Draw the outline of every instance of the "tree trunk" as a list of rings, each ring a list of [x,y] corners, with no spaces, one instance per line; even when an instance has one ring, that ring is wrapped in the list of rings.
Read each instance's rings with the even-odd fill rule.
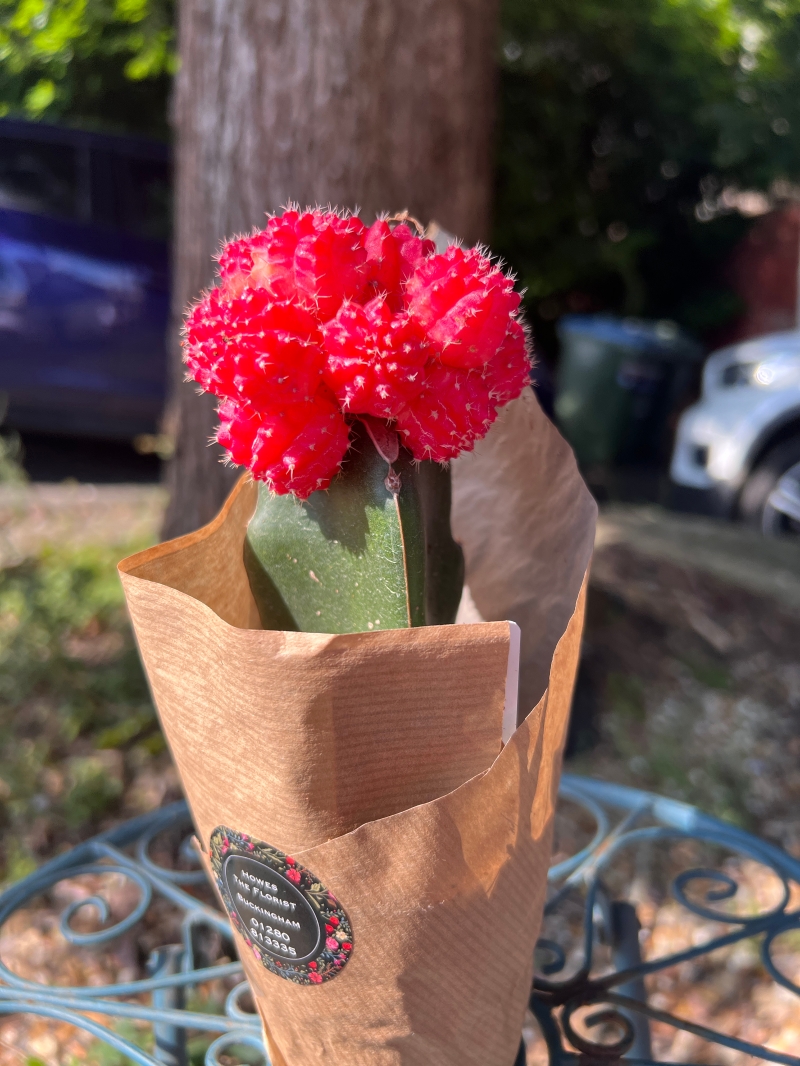
[[[179,16],[180,71],[176,86],[175,117],[177,129],[176,256],[173,317],[175,338],[185,305],[213,281],[213,258],[223,238],[264,226],[264,216],[290,201],[358,208],[366,222],[382,211],[410,210],[419,220],[434,220],[471,243],[487,236],[490,211],[496,0],[181,0]],[[219,448],[207,446],[215,423],[211,399],[198,399],[193,386],[184,384],[176,341],[172,411],[177,449],[167,474],[171,495],[164,535],[176,536],[208,521],[220,506],[236,473],[219,464]]]

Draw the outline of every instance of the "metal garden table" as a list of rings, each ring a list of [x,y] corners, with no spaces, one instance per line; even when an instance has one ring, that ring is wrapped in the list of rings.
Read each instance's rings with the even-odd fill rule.
[[[562,779],[557,827],[557,860],[550,870],[550,889],[530,1005],[554,1066],[655,1065],[651,1045],[651,1021],[693,1034],[714,1047],[740,1050],[766,1062],[800,1065],[800,1056],[765,1049],[674,1016],[647,1002],[644,978],[748,939],[757,946],[764,967],[773,980],[800,997],[800,988],[781,972],[772,956],[777,937],[800,928],[800,911],[789,905],[800,882],[800,863],[774,846],[683,803],[628,788],[567,774]],[[200,897],[205,875],[193,865],[187,805],[179,803],[125,823],[53,860],[0,895],[0,923],[63,880],[84,875],[121,875],[136,886],[139,901],[122,920],[113,919],[101,890],[67,905],[60,917],[61,932],[72,945],[103,950],[144,921],[155,900],[178,909],[181,943],[159,946],[150,955],[147,978],[101,987],[52,987],[21,979],[0,962],[0,1013],[28,1014],[73,1023],[143,1066],[184,1066],[188,1033],[209,1034],[205,1066],[220,1066],[220,1056],[263,1054],[259,1022],[247,1006],[247,985],[238,962],[217,962],[208,955],[209,934],[233,956],[228,918]],[[643,878],[665,883],[655,894],[712,925],[710,938],[659,958],[641,959],[638,915],[624,888],[635,881],[640,900]],[[736,910],[737,881],[731,859],[761,863],[776,886],[775,903],[759,912]],[[187,994],[213,980],[232,985],[220,1014],[185,1008]],[[152,1025],[152,1055],[112,1030],[117,1019],[131,1019]],[[156,841],[170,838],[179,843],[171,866],[153,861]],[[78,932],[78,911],[93,907],[99,930]],[[515,1066],[525,1062],[523,1045]],[[109,1025],[94,1020],[105,1015]]]

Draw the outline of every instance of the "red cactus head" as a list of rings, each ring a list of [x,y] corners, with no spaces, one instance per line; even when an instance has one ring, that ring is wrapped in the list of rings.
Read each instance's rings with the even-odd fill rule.
[[[529,380],[530,356],[513,282],[481,250],[452,247],[438,256],[432,243],[405,225],[379,220],[368,228],[357,218],[330,211],[289,209],[269,219],[264,230],[227,242],[219,257],[220,286],[203,297],[187,314],[183,356],[191,379],[222,399],[217,439],[234,463],[246,466],[277,493],[291,492],[302,498],[328,485],[339,469],[350,442],[347,418],[361,416],[388,420],[415,458],[445,462],[474,445],[496,418],[496,408],[517,396]]]

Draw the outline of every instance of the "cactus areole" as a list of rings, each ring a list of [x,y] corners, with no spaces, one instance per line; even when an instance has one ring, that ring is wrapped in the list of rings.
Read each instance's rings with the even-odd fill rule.
[[[247,468],[259,485],[258,503],[247,533],[244,560],[264,628],[340,633],[453,622],[461,593],[464,565],[449,529],[450,491],[448,462],[484,436],[501,406],[519,395],[529,380],[530,354],[513,280],[481,250],[452,246],[439,255],[418,224],[402,215],[366,226],[359,218],[339,212],[290,208],[269,219],[264,230],[227,242],[219,257],[219,283],[188,310],[183,347],[189,378],[220,398],[217,439],[233,463]]]

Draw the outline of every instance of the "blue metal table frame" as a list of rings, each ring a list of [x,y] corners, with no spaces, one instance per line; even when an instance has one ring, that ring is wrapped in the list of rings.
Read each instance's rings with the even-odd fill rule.
[[[800,863],[782,850],[686,804],[629,788],[564,774],[559,797],[578,806],[594,825],[593,837],[584,848],[551,868],[546,918],[577,893],[582,901],[582,962],[570,975],[564,945],[542,938],[537,951],[539,976],[535,977],[530,1004],[547,1046],[552,1066],[658,1066],[650,1047],[650,1020],[687,1031],[715,1046],[746,1052],[766,1062],[800,1066],[800,1056],[772,1051],[673,1016],[647,1003],[644,977],[747,939],[758,943],[762,964],[773,980],[800,997],[800,988],[778,969],[772,958],[773,943],[781,934],[800,928],[800,911],[790,909],[791,884],[800,885]],[[181,943],[156,949],[150,956],[148,978],[100,987],[52,987],[22,979],[0,962],[0,1014],[23,1013],[72,1023],[144,1066],[181,1066],[185,1062],[187,1030],[216,1034],[205,1055],[206,1066],[220,1066],[219,1055],[238,1045],[264,1052],[258,1018],[241,1006],[248,984],[240,979],[228,994],[222,1014],[213,1015],[184,1009],[186,991],[215,979],[243,977],[240,963],[198,964],[194,946],[198,929],[214,930],[230,942],[231,934],[226,916],[186,891],[205,879],[203,871],[167,869],[156,864],[149,853],[154,839],[166,830],[189,824],[187,806],[181,802],[118,826],[50,862],[0,895],[0,925],[62,880],[84,874],[119,873],[138,886],[138,905],[121,921],[93,933],[76,932],[71,923],[79,909],[93,906],[104,924],[110,920],[109,906],[100,894],[67,905],[60,918],[60,930],[71,945],[102,947],[141,923],[155,894],[182,910]],[[739,915],[715,907],[737,893],[737,881],[722,868],[697,867],[683,870],[672,880],[672,898],[693,914],[731,927],[709,941],[663,957],[641,960],[636,912],[631,902],[613,899],[605,883],[615,861],[629,849],[692,840],[762,864],[774,874],[782,888],[780,901],[760,915]],[[88,1014],[151,1023],[155,1049],[152,1056]],[[607,947],[613,965],[596,966],[596,952],[601,943]],[[187,835],[181,848],[184,858],[194,857]],[[699,903],[696,888],[707,884]],[[525,1063],[522,1046],[516,1065]]]

